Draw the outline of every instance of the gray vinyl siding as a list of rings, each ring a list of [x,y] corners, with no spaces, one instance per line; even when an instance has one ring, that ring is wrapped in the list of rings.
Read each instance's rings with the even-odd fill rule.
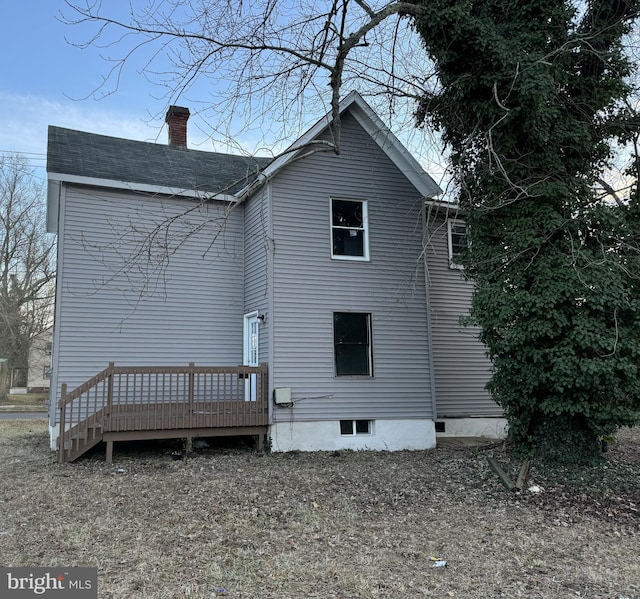
[[[71,390],[105,368],[111,360],[118,365],[180,365],[192,362],[202,365],[236,365],[242,362],[243,271],[242,211],[233,211],[228,219],[222,219],[224,206],[216,204],[201,207],[173,222],[168,235],[160,234],[150,250],[139,242],[148,238],[148,232],[166,219],[178,216],[196,205],[188,200],[155,198],[72,186],[65,189],[61,237],[55,340],[56,356],[56,398],[62,382]],[[171,249],[168,262],[157,261],[167,243]],[[203,225],[193,236],[186,236],[196,223]]]
[[[433,209],[427,211],[427,259],[429,279],[428,283],[432,340],[436,391],[436,409],[438,417],[498,416],[503,412],[484,388],[490,377],[490,362],[486,356],[485,347],[477,338],[478,330],[472,327],[465,327],[460,324],[460,317],[468,314],[473,288],[472,283],[464,279],[462,270],[449,268],[448,240],[446,218]]]
[[[293,409],[274,408],[274,420],[394,419],[429,418],[433,417],[424,270],[421,260],[421,200],[416,190],[351,116],[343,117],[341,154],[319,153],[292,163],[272,180],[273,232],[275,243],[273,275],[274,311],[272,386],[292,388]],[[333,312],[371,312],[374,376],[336,377],[334,363]],[[331,259],[330,197],[368,201],[370,262],[363,262]]]
[[[268,186],[266,186],[244,204],[245,215],[244,244],[245,252],[244,275],[244,313],[257,311],[265,316],[265,320],[259,325],[259,362],[264,363],[269,361],[269,329],[271,325],[270,294],[271,289],[269,272],[272,244],[270,227]]]

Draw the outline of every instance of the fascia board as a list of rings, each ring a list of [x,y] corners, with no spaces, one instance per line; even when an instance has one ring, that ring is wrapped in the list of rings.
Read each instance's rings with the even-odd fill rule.
[[[448,211],[450,210],[462,213],[463,212],[458,202],[456,201],[439,200],[425,199],[425,204],[433,207],[437,209],[442,209]]]
[[[424,198],[432,198],[442,193],[441,189],[429,174],[425,172],[418,162],[364,100],[357,94],[350,111],[359,123],[378,145],[388,156],[396,166],[420,192]]]
[[[341,115],[349,108],[358,122],[421,194],[423,198],[432,198],[442,193],[441,189],[433,179],[420,165],[365,101],[359,93],[352,91],[341,101],[339,109]],[[326,129],[331,123],[331,113],[328,113],[291,145],[286,151],[263,170],[255,181],[238,192],[237,197],[242,199],[272,177],[287,164],[295,159],[297,151],[308,145]]]
[[[236,202],[236,196],[229,194],[214,194],[208,192],[191,189],[183,189],[152,185],[133,182],[118,181],[114,180],[50,172],[48,175],[49,181],[115,189],[122,191],[130,191],[144,193],[153,195],[174,196],[202,200],[216,200],[228,202]]]
[[[271,178],[285,166],[290,162],[294,160],[297,151],[307,145],[327,127],[329,126],[331,119],[330,113],[328,113],[293,143],[277,158],[260,172],[257,179],[238,192],[237,197],[243,198],[259,187]],[[341,107],[340,113],[343,112]]]

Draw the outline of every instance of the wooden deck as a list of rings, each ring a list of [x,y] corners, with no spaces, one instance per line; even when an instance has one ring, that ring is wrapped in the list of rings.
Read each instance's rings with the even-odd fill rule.
[[[259,448],[263,445],[269,419],[267,366],[203,367],[192,364],[182,367],[117,367],[112,363],[103,371],[68,394],[66,384],[61,385],[58,448],[58,462],[74,461],[89,449],[102,441],[107,443],[107,461],[111,462],[114,441],[153,439],[186,438],[237,435],[258,435]]]

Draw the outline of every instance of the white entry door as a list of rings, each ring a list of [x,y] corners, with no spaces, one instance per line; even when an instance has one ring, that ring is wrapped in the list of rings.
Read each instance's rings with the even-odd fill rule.
[[[252,312],[244,316],[244,354],[243,363],[247,366],[259,366],[259,325],[258,312]],[[257,395],[257,374],[251,374],[245,381],[245,401],[256,401]]]

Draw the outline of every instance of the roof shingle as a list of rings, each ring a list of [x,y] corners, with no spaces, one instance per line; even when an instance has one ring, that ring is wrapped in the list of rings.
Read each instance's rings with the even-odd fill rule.
[[[50,126],[48,136],[47,172],[141,184],[184,190],[190,190],[208,193],[220,193],[233,194],[254,180],[259,170],[270,162],[271,158],[249,157],[219,153],[180,149],[165,145],[124,139]]]

